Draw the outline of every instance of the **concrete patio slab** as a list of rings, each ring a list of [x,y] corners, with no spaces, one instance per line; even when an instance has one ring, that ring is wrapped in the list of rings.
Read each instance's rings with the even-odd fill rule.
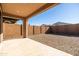
[[[40,43],[31,39],[27,38],[23,39],[15,39],[3,41],[0,45],[0,55],[9,56],[73,56],[69,54],[64,52],[51,47]]]

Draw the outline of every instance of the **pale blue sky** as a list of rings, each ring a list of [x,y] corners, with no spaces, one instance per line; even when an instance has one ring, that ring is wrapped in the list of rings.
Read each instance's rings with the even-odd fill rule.
[[[60,4],[56,6],[55,7],[50,9],[46,11],[31,18],[30,17],[29,24],[31,25],[35,25],[48,24],[52,24],[56,22],[64,22],[71,23],[76,24],[74,23],[79,23],[79,4],[75,3],[76,4],[73,4],[69,3],[71,4],[65,3],[61,3],[63,4]],[[20,20],[18,23],[22,23]]]

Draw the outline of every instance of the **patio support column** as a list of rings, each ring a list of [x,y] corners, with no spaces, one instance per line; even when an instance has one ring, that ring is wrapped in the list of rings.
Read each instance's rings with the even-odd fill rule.
[[[2,17],[0,17],[0,42],[3,41],[3,26]]]
[[[28,19],[23,19],[23,38],[27,38],[28,36]]]
[[[4,41],[3,40],[3,22],[2,11],[2,7],[0,3],[0,42]]]

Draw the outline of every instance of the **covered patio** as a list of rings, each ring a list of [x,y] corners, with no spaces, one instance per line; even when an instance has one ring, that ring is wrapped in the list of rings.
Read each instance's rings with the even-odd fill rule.
[[[24,39],[18,39],[20,40],[15,39],[4,41],[0,44],[0,56],[72,56],[72,55],[65,52],[59,50],[46,45],[31,39],[27,38],[22,38]]]
[[[6,3],[2,3],[1,5],[0,3],[0,10],[1,12],[0,11],[1,15],[0,19],[1,17],[0,24],[0,29],[1,27],[0,32],[0,42],[4,40],[3,37],[4,33],[3,35],[3,17],[11,18],[18,19],[18,20],[21,19],[23,20],[23,38],[29,37],[28,36],[28,24],[29,18],[30,18],[45,11],[49,9],[50,8],[54,7],[55,6],[59,4],[55,3],[50,3],[52,4],[48,3],[33,3],[27,4],[29,3],[23,4],[19,4],[13,3],[15,4],[8,3],[10,4]],[[15,30],[16,30],[16,29],[15,28]]]
[[[41,56],[45,55],[54,56],[73,56],[69,54],[64,52],[51,47],[43,44],[31,39],[29,39],[28,34],[28,24],[29,18],[30,18],[47,10],[51,8],[56,6],[57,5],[59,4],[57,3],[31,3],[27,4],[29,3],[23,4],[18,4],[14,3],[16,4],[12,4],[8,3],[10,4],[6,3],[7,4],[3,3],[1,4],[0,5],[0,14],[1,12],[0,17],[0,55],[41,55]],[[11,18],[18,19],[16,20],[22,19],[23,21],[23,38],[22,38],[18,40],[16,39],[4,41],[3,36],[4,35],[3,32],[3,17]]]

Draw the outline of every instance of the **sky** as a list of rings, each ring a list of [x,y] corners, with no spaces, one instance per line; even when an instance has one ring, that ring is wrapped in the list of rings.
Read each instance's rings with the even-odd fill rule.
[[[57,22],[63,22],[70,23],[74,24],[79,23],[79,4],[75,3],[73,4],[69,3],[71,4],[65,3],[61,3],[63,4],[60,4],[42,13],[32,17],[32,18],[29,19],[29,24],[32,25],[40,25],[45,24],[50,25]],[[21,21],[16,22],[20,24],[23,22]]]

